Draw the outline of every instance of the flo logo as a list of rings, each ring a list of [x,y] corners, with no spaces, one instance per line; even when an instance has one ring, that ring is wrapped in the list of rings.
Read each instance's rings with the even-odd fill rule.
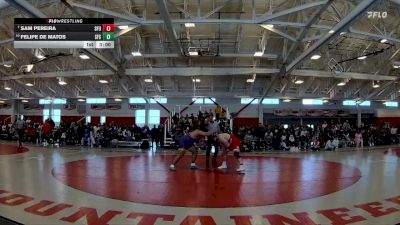
[[[386,11],[381,12],[379,11],[371,11],[367,12],[369,20],[370,19],[383,19],[387,18],[388,14]]]

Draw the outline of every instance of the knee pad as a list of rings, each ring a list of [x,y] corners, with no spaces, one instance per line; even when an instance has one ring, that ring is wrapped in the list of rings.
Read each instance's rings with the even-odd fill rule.
[[[236,151],[235,150],[234,155],[238,160],[240,157],[240,153]]]

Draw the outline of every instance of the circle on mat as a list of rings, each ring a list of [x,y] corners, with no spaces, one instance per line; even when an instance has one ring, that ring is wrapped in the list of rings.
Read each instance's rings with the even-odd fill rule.
[[[17,147],[19,146],[4,144],[0,144],[0,155],[11,155],[24,153],[29,151],[28,149],[24,147],[20,148]]]
[[[220,208],[260,206],[285,203],[322,196],[341,190],[357,182],[361,177],[361,173],[357,168],[346,166],[340,163],[308,159],[277,157],[251,156],[243,157],[246,170],[245,176],[237,174],[233,157],[228,162],[228,169],[223,171],[202,169],[195,171],[190,170],[190,156],[184,157],[178,164],[175,171],[169,171],[168,167],[174,156],[167,155],[152,157],[145,156],[135,157],[111,157],[97,158],[70,162],[54,167],[52,173],[56,179],[69,186],[82,191],[109,198],[138,203],[167,206]],[[205,165],[205,156],[198,156],[197,165]]]
[[[385,155],[394,156],[400,157],[400,149],[391,149],[384,151],[384,153]]]

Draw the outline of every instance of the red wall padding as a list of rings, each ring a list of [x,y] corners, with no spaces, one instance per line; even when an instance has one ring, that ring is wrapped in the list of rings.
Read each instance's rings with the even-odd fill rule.
[[[135,118],[133,117],[108,117],[107,115],[106,120],[106,124],[111,124],[109,123],[114,122],[115,125],[123,125],[130,126],[134,124],[135,122]]]
[[[10,122],[11,117],[9,116],[11,115],[0,115],[0,121],[3,122],[6,118],[6,122]]]
[[[376,126],[379,128],[387,122],[389,122],[391,127],[395,127],[400,128],[400,117],[380,117],[376,118]]]
[[[31,123],[38,123],[42,124],[43,122],[43,116],[39,115],[41,116],[37,115],[25,115],[25,119],[29,119],[33,122]]]
[[[81,118],[82,120],[81,121],[83,125],[86,121],[84,120],[86,119],[82,119],[84,116],[61,116],[61,121],[64,123],[70,123],[79,121]]]
[[[91,116],[91,123],[92,125],[96,125],[96,127],[99,123],[100,125],[100,117],[98,116]]]
[[[258,118],[234,118],[233,123],[233,127],[236,128],[249,126],[251,127],[258,126],[259,120]]]
[[[168,118],[169,117],[160,117],[160,124],[164,124],[165,122]]]

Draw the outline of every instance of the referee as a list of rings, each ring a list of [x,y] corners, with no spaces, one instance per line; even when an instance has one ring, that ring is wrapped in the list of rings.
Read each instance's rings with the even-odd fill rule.
[[[212,160],[212,165],[213,167],[217,167],[217,162],[216,160],[218,155],[219,147],[219,143],[216,135],[220,132],[219,122],[213,120],[212,115],[211,115],[207,118],[208,122],[207,130],[213,132],[213,135],[207,137],[206,146],[206,168],[209,168],[209,160],[211,153],[212,146],[214,146],[215,150]]]
[[[22,148],[22,144],[24,140],[25,126],[25,122],[22,118],[22,116],[18,116],[18,120],[16,122],[17,133],[18,135],[19,148]]]

